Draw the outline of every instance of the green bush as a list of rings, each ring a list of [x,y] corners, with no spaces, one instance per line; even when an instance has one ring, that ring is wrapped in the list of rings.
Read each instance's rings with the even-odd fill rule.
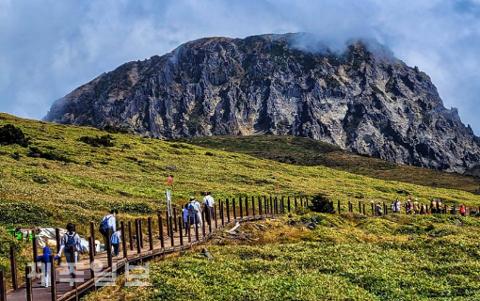
[[[114,141],[113,143],[114,138],[110,135],[105,135],[101,136],[98,136],[94,137],[86,136],[80,137],[78,140],[94,147],[102,147],[100,146],[106,147],[110,147],[114,146]]]

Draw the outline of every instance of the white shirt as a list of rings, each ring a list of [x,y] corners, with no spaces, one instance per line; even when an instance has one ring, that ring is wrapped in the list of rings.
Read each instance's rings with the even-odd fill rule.
[[[201,207],[199,202],[195,200],[196,201],[191,201],[191,203],[195,209],[197,213],[200,212],[201,212]]]
[[[107,219],[108,219],[107,223],[109,228],[113,229],[112,230],[112,232],[116,232],[116,217],[111,214],[110,214],[103,217],[102,222]]]
[[[212,196],[210,195],[208,195],[204,197],[203,201],[206,206],[210,207],[214,207],[215,202]]]

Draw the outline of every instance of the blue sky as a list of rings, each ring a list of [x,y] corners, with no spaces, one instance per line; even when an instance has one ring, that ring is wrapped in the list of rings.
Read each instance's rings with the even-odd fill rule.
[[[63,96],[76,87],[127,61],[142,59],[167,52],[186,41],[207,36],[222,36],[241,37],[264,33],[311,32],[340,43],[346,39],[358,37],[374,38],[386,45],[401,59],[411,66],[416,65],[430,75],[447,107],[457,107],[464,122],[471,125],[476,133],[480,134],[479,102],[480,88],[480,0],[418,0],[414,1],[354,0],[349,1],[333,0],[316,1],[312,0],[246,0],[240,1],[194,0],[107,0],[97,1],[65,0],[0,0],[0,111],[31,118],[40,119],[45,115],[54,100]]]

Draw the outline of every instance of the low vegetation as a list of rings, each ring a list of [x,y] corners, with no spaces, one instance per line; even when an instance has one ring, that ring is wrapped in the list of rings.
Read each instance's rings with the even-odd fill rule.
[[[353,173],[386,180],[406,182],[421,185],[465,190],[475,193],[480,193],[480,178],[436,171],[428,169],[405,165],[398,165],[378,159],[357,155],[343,151],[337,147],[326,143],[306,138],[286,136],[247,136],[243,137],[225,136],[223,137],[202,137],[190,139],[183,141],[200,146],[248,154],[253,156],[290,164],[309,166],[319,165]]]
[[[396,215],[380,218],[369,218],[353,215],[310,214],[255,224],[242,225],[239,235],[221,235],[206,247],[214,259],[209,260],[199,249],[193,250],[177,258],[153,263],[151,267],[148,288],[108,289],[92,295],[89,300],[101,300],[106,295],[115,300],[390,300],[475,300],[480,293],[479,273],[480,267],[479,243],[476,234],[480,229],[480,219],[454,216],[414,216]]]
[[[164,141],[115,132],[110,133],[87,127],[67,126],[23,119],[0,113],[0,128],[12,129],[28,143],[2,143],[0,147],[0,268],[9,266],[6,257],[7,246],[14,245],[19,255],[19,263],[32,256],[28,250],[29,243],[20,244],[13,241],[6,231],[6,227],[64,226],[66,222],[75,222],[80,233],[87,232],[88,221],[99,219],[110,208],[118,208],[121,219],[150,214],[164,206],[166,176],[174,174],[173,200],[181,204],[191,196],[206,190],[212,191],[216,199],[241,195],[317,195],[334,202],[352,200],[389,202],[412,195],[425,203],[437,197],[447,204],[463,204],[479,207],[480,199],[474,192],[478,185],[478,179],[405,166],[398,167],[382,161],[352,155],[310,140],[287,137],[241,137],[231,143],[232,138],[212,138],[188,141]],[[178,260],[155,264],[151,279],[154,289],[147,292],[124,290],[117,293],[156,299],[182,299],[186,296],[206,300],[315,300],[315,296],[339,296],[344,299],[387,300],[409,300],[434,298],[445,300],[455,298],[471,299],[478,286],[478,247],[475,236],[479,229],[475,218],[421,216],[413,217],[364,218],[356,216],[319,215],[284,220],[281,225],[264,224],[269,230],[248,243],[221,239],[209,248],[216,260],[207,262],[194,251]],[[316,151],[320,161],[309,162]],[[274,156],[293,156],[291,162]],[[221,284],[222,291],[215,290]]]

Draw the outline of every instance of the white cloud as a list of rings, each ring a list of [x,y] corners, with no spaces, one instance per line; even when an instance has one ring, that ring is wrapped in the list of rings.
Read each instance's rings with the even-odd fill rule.
[[[255,34],[303,31],[315,33],[333,42],[339,42],[352,37],[373,37],[390,47],[397,56],[411,65],[416,65],[431,76],[447,106],[458,106],[462,119],[473,126],[476,132],[480,133],[480,122],[477,117],[480,110],[476,107],[477,97],[480,93],[480,58],[480,0],[430,1],[334,0],[315,1],[307,0],[256,0],[232,1],[210,0],[199,1],[191,0],[138,1],[134,0],[77,1],[33,0],[0,0],[0,110],[34,118],[41,118],[47,111],[51,103],[77,86],[90,80],[102,72],[108,71],[127,61],[146,58],[156,54],[162,54],[189,40],[207,36],[224,36],[243,37]]]

